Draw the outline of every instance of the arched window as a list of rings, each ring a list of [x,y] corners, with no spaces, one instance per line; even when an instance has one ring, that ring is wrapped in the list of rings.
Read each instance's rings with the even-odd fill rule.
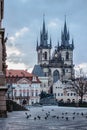
[[[47,52],[45,52],[44,55],[44,59],[47,60]]]
[[[69,52],[66,52],[66,60],[69,60]]]
[[[51,69],[49,69],[48,75],[51,76]]]
[[[72,101],[69,99],[67,99],[67,103],[70,103]]]
[[[55,82],[59,80],[60,79],[60,75],[58,70],[55,70],[53,73],[53,82]]]

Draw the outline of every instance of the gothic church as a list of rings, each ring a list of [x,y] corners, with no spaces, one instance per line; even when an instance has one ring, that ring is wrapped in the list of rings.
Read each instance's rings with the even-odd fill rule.
[[[34,74],[40,77],[41,76],[49,77],[48,78],[48,86],[52,86],[53,84],[54,83],[58,81],[59,80],[63,82],[68,80],[72,80],[74,77],[74,70],[73,57],[74,43],[72,38],[72,43],[70,43],[70,36],[69,32],[67,28],[66,20],[65,19],[63,31],[61,31],[61,43],[58,42],[57,47],[56,45],[56,50],[55,48],[53,54],[51,54],[52,46],[52,42],[50,37],[50,43],[48,43],[48,33],[46,29],[45,23],[45,19],[43,19],[43,23],[42,30],[40,32],[40,42],[37,41],[36,52],[37,50],[37,58],[38,64],[34,66],[34,68],[32,72]]]

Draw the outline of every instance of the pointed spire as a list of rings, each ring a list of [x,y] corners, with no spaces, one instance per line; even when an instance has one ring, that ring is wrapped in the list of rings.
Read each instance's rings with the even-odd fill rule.
[[[50,46],[52,49],[52,44],[51,35],[50,38]]]
[[[59,50],[59,40],[58,43],[57,50]]]
[[[61,29],[61,44],[63,44],[63,31]]]
[[[64,28],[64,32],[67,36],[67,29],[66,20],[66,16],[65,14],[65,19]]]
[[[59,47],[59,40],[58,42],[58,49]]]
[[[65,16],[64,28],[63,31],[61,33],[61,44],[64,46],[68,47],[69,45],[69,41],[70,37],[69,32],[67,29],[66,18],[66,14]]]
[[[69,31],[68,29],[67,39],[70,40],[70,36]]]
[[[52,44],[51,35],[50,37],[50,44]]]
[[[38,37],[37,39],[37,47],[38,45]]]
[[[72,37],[72,46],[74,50],[74,41]]]
[[[38,50],[38,37],[37,39],[37,43],[36,50]]]
[[[45,14],[43,14],[43,33],[45,33]]]

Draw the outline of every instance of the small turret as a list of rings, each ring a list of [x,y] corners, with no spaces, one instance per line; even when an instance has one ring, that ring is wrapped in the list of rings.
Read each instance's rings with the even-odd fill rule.
[[[38,38],[37,41],[36,51],[38,51]]]
[[[50,36],[50,48],[52,48],[52,41]]]
[[[74,41],[72,37],[72,47],[74,50]]]
[[[59,50],[59,40],[58,43],[57,50]]]

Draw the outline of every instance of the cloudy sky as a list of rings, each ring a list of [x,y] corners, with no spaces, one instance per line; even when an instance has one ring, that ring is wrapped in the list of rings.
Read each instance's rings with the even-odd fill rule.
[[[42,30],[43,14],[45,14],[46,27],[48,31],[48,36],[52,38],[52,44],[54,48],[56,46],[58,41],[61,41],[60,36],[61,38],[61,31],[63,28],[65,16],[66,14],[66,19],[68,28],[70,32],[70,39],[74,38],[75,49],[74,50],[74,64],[78,66],[78,65],[82,68],[84,67],[86,71],[87,65],[87,0],[5,0],[4,18],[3,25],[6,29],[6,35],[8,35],[8,42],[6,43],[7,49],[7,63],[9,70],[10,68],[19,69],[28,69],[30,70],[37,62],[36,43],[38,37],[39,40],[40,32],[41,28]]]

